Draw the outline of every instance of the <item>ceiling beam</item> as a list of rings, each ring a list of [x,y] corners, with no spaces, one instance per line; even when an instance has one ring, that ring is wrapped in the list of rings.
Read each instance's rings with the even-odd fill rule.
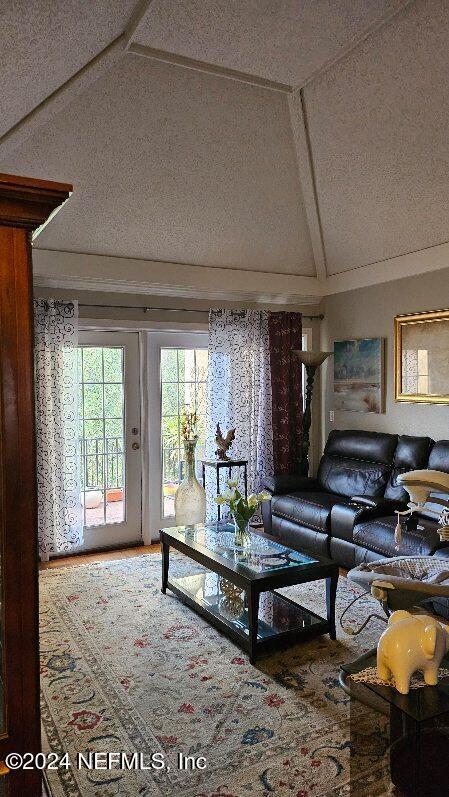
[[[258,76],[245,73],[229,68],[220,66],[162,50],[135,43],[128,45],[127,51],[132,54],[180,67],[228,79],[266,89],[287,94],[292,92],[292,86],[286,84],[273,81]]]
[[[124,34],[125,49],[128,49],[141,22],[146,15],[153,0],[140,0],[135,8],[125,29]]]
[[[433,246],[404,254],[329,276],[326,282],[326,293],[334,294],[405,278],[411,278],[425,273],[437,271],[448,268],[449,260],[449,243],[443,243]]]
[[[32,135],[36,129],[45,124],[56,114],[65,107],[78,95],[94,82],[105,72],[112,68],[124,55],[141,20],[147,12],[152,0],[139,0],[123,33],[116,38],[99,53],[70,78],[49,95],[30,112],[0,137],[0,153],[2,157],[6,157]]]
[[[297,163],[311,241],[315,264],[317,278],[324,281],[327,276],[326,260],[315,177],[311,147],[303,99],[301,89],[292,93],[288,98],[289,110]]]
[[[123,33],[83,67],[4,134],[0,139],[0,153],[2,157],[6,157],[14,150],[21,145],[40,127],[45,124],[56,114],[63,109],[76,97],[121,59],[124,53],[124,40]]]
[[[319,78],[347,57],[351,53],[360,47],[363,42],[389,24],[400,14],[407,8],[415,3],[415,0],[403,0],[402,4],[395,8],[380,19],[373,23],[364,31],[342,47],[338,53],[334,57],[330,58],[314,71],[299,85],[294,88],[302,89]]]

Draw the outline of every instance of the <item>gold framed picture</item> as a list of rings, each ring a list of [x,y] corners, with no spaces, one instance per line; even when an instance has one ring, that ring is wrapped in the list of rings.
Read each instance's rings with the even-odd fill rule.
[[[405,402],[436,403],[449,404],[449,310],[443,310],[395,316],[395,400]]]

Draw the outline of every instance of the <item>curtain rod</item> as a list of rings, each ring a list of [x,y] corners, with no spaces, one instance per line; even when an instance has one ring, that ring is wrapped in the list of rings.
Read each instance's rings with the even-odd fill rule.
[[[88,304],[84,303],[79,303],[79,307],[88,308],[126,309],[141,310],[145,313],[154,311],[192,313],[207,313],[208,310],[189,308],[177,308],[157,307],[125,305]],[[302,317],[311,320],[317,319],[320,320],[324,320],[324,314],[312,315],[306,315],[302,314]]]

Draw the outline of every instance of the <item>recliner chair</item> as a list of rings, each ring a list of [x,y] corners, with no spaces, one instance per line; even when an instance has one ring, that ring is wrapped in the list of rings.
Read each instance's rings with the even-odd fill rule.
[[[331,431],[315,478],[287,475],[265,479],[265,486],[273,495],[271,504],[262,505],[265,531],[289,546],[314,553],[330,556],[342,566],[349,568],[362,561],[406,554],[432,554],[444,546],[439,540],[436,521],[422,515],[414,516],[407,522],[400,551],[395,549],[394,532],[396,522],[395,509],[404,509],[409,495],[395,482],[399,473],[429,467],[449,472],[449,441],[434,443],[431,438],[358,431]]]

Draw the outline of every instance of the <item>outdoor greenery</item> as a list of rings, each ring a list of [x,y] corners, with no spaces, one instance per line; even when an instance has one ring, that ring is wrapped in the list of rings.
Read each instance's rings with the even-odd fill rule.
[[[207,362],[208,354],[206,349],[165,349],[161,351],[162,430],[162,440],[164,496],[172,496],[182,475],[184,455],[182,440],[183,415],[196,412],[197,416],[196,432],[198,436],[197,457],[203,456],[205,438]]]
[[[83,468],[81,468],[82,486],[104,488],[123,486],[124,476],[123,433],[124,398],[123,393],[123,349],[119,347],[86,347],[78,348],[78,361],[80,372],[80,392],[79,396],[80,432]]]
[[[123,425],[124,419],[123,368],[123,351],[122,347],[80,346],[78,350],[78,360],[81,377],[79,397],[80,423],[80,436],[82,448],[82,488],[95,487],[102,489],[123,486],[124,478]],[[206,349],[187,349],[165,348],[161,350],[162,445],[164,496],[173,496],[183,472],[184,453],[182,439],[182,421],[186,413],[197,413],[196,432],[198,436],[197,457],[203,457],[205,438],[206,406],[206,386],[208,353]]]

